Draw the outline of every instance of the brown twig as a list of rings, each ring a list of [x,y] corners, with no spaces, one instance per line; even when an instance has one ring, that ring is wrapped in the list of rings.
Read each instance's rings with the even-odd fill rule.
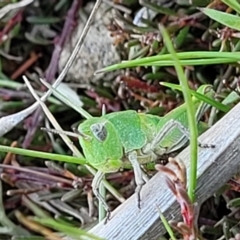
[[[72,181],[64,178],[51,175],[47,173],[42,172],[33,170],[26,167],[19,167],[8,165],[0,164],[0,168],[7,169],[15,170],[16,171],[23,172],[28,175],[37,176],[47,179],[50,179],[51,181],[55,181],[64,183],[70,185],[72,185]]]
[[[4,162],[3,160],[3,164],[7,165],[11,163],[11,161],[13,154],[9,152],[8,152],[5,157]],[[17,146],[17,142],[15,140],[11,145],[11,147],[16,147]]]
[[[22,21],[22,16],[23,10],[19,10],[21,11],[18,11],[14,17],[8,21],[6,25],[3,29],[4,30],[0,31],[0,45],[5,40],[8,38],[4,38],[14,27],[17,24]]]
[[[25,71],[37,61],[40,56],[41,58],[41,54],[36,54],[35,52],[31,52],[30,54],[30,58],[26,61],[11,75],[11,79],[15,80],[16,79],[23,74],[24,74]]]
[[[55,38],[55,47],[48,67],[45,72],[45,76],[46,80],[47,81],[51,83],[55,78],[55,74],[57,73],[58,69],[58,63],[62,49],[68,37],[72,34],[75,25],[76,16],[80,7],[82,6],[82,0],[74,0],[71,7],[68,12],[66,18],[66,19],[61,35]]]

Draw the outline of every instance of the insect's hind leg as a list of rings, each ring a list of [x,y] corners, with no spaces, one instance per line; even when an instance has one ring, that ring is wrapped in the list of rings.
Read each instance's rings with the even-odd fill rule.
[[[165,138],[163,137],[169,136],[166,134],[168,134],[173,130],[177,128],[178,129],[182,132],[183,135],[179,139],[177,142],[173,143],[172,144],[166,151],[171,152],[171,151],[175,151],[179,149],[185,145],[190,138],[190,134],[188,130],[179,122],[175,120],[171,119],[164,125],[155,137],[150,145],[149,147],[148,145],[148,150],[152,151],[156,148],[159,147],[160,142]],[[214,145],[210,145],[206,144],[198,143],[199,147],[207,148],[211,148],[215,147]],[[165,153],[163,147],[163,154]]]
[[[97,172],[93,179],[92,184],[92,189],[94,194],[100,201],[107,213],[106,218],[105,224],[110,218],[110,214],[111,212],[106,202],[102,196],[99,192],[99,187],[102,180],[105,174],[106,173],[100,172],[102,171],[97,171]]]

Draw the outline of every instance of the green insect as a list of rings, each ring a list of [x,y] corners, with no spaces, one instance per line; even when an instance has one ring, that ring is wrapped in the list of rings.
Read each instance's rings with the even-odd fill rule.
[[[186,145],[189,140],[188,122],[187,118],[186,105],[182,105],[173,110],[163,117],[142,113],[138,113],[132,110],[104,114],[100,117],[91,117],[86,111],[84,115],[87,119],[78,126],[79,136],[79,140],[85,157],[88,164],[98,170],[93,180],[92,185],[93,191],[95,195],[101,202],[108,214],[109,218],[110,210],[104,199],[99,192],[99,187],[102,179],[105,174],[115,172],[127,165],[131,162],[135,176],[136,186],[136,191],[138,199],[138,205],[140,208],[140,192],[142,187],[147,180],[141,169],[141,164],[144,164],[155,161],[161,156],[178,150]],[[199,132],[203,132],[203,124],[199,121],[209,107],[207,103],[201,101],[193,96],[193,101],[196,111],[196,119],[198,123]],[[211,85],[203,85],[196,91],[213,99],[215,93]],[[53,88],[46,82],[42,81],[44,85],[51,89],[60,100],[66,100],[66,98]]]

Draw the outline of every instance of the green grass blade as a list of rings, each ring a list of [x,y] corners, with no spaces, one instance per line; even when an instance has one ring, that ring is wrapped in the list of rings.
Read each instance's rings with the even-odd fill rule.
[[[64,162],[79,164],[85,164],[87,163],[86,159],[82,158],[75,157],[71,156],[56,154],[43,152],[39,151],[30,150],[19,148],[0,145],[0,151],[3,152],[10,152],[14,154],[17,154],[25,156],[40,158],[47,159]]]
[[[213,60],[215,63],[231,63],[240,61],[240,53],[238,52],[212,52],[203,51],[199,52],[190,52],[176,53],[177,56],[180,61],[184,60],[188,60],[192,61],[187,65],[194,65],[196,59],[201,60],[203,61],[201,64],[205,64],[204,61],[210,60],[211,65]],[[126,68],[141,66],[151,66],[154,62],[158,62],[163,61],[162,66],[164,66],[164,62],[167,61],[171,61],[171,65],[169,62],[168,64],[172,66],[174,65],[173,61],[171,57],[171,54],[162,54],[164,55],[159,55],[148,57],[144,57],[144,58],[126,61],[106,67],[95,72],[95,74],[110,71]],[[222,62],[223,60],[225,58],[224,62]]]
[[[216,59],[212,58],[214,59],[202,59],[184,60],[180,60],[180,64],[183,66],[193,66],[206,65],[223,64],[230,64],[235,62],[236,61],[226,58],[220,58]],[[144,64],[140,64],[137,66],[160,66],[174,66],[174,61],[170,60],[165,60],[167,61],[155,61],[151,63]]]
[[[223,4],[224,3],[234,10],[239,14],[240,14],[240,5],[238,1],[236,0],[222,0]]]
[[[58,17],[42,17],[34,16],[30,16],[26,18],[26,21],[30,23],[37,24],[41,24],[39,25],[46,24],[52,24],[57,23],[62,21],[62,19]]]
[[[173,16],[177,16],[177,12],[171,9],[166,7],[162,7],[158,4],[150,3],[149,1],[143,0],[141,1],[141,5],[147,8],[152,10],[157,13]]]
[[[219,102],[215,101],[215,100],[208,97],[193,90],[190,90],[191,94],[200,100],[210,104],[211,106],[215,107],[219,110],[226,113],[227,112],[231,109],[231,108]],[[169,87],[169,88],[177,90],[182,91],[182,87],[179,85],[165,82],[161,82],[159,83],[163,86]]]
[[[198,141],[197,143],[198,132],[195,117],[195,111],[191,96],[190,90],[189,88],[187,79],[185,75],[182,67],[169,36],[167,32],[164,27],[160,24],[160,30],[162,34],[165,44],[169,52],[172,56],[172,60],[174,61],[174,66],[176,70],[183,92],[184,98],[186,105],[187,116],[189,125],[190,135],[190,147],[191,153],[190,158],[191,156],[190,175],[189,186],[188,193],[190,198],[193,203],[195,199],[195,191],[197,184],[197,157]]]
[[[206,15],[212,19],[230,28],[240,31],[240,17],[232,14],[230,14],[223,12],[212,9],[206,8],[200,8],[201,11]]]
[[[44,225],[52,228],[60,232],[62,232],[68,235],[69,236],[74,237],[74,239],[80,239],[99,240],[103,240],[103,238],[98,237],[91,234],[87,232],[86,231],[76,227],[64,224],[61,223],[51,218],[43,218],[45,219],[39,218],[34,218],[34,220]]]
[[[230,104],[235,103],[240,101],[240,97],[238,93],[234,91],[231,92],[226,96],[222,102],[222,103],[228,105],[226,104]]]
[[[162,213],[159,207],[157,206],[158,211],[160,216],[160,218],[165,228],[169,235],[171,240],[177,240],[170,225],[165,217]]]

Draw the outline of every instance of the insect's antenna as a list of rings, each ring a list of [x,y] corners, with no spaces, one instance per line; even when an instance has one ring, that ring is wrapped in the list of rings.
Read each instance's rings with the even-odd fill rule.
[[[106,105],[104,103],[102,106],[102,116],[106,115]]]
[[[90,140],[92,137],[83,133],[78,130],[78,128],[74,127],[72,129],[74,133],[78,135],[86,140]]]
[[[85,139],[88,139],[92,137],[89,136],[79,132],[77,134],[76,132],[64,131],[54,129],[50,129],[42,127],[41,126],[41,130],[43,130],[43,131],[55,134],[59,134],[57,135],[61,134],[77,138],[81,137]]]

